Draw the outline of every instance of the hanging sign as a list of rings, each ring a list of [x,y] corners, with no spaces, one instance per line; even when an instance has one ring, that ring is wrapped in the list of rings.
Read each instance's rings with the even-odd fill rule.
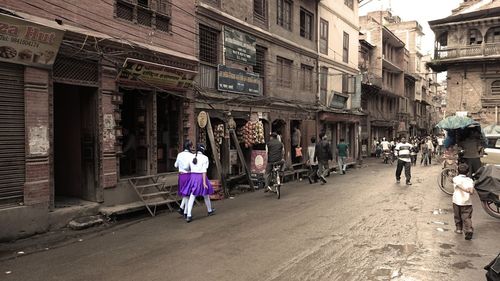
[[[198,115],[197,121],[200,128],[205,128],[208,122],[208,116],[206,112],[205,111],[201,111]]]
[[[40,67],[49,68],[53,65],[64,35],[64,30],[55,29],[8,15],[0,14],[0,61]]]
[[[224,29],[224,37],[225,57],[228,59],[234,60],[248,64],[252,65],[256,65],[256,38],[252,36],[237,30],[231,28],[226,26]]]
[[[131,84],[136,84],[154,86],[170,89],[184,89],[193,87],[193,82],[196,72],[185,69],[177,68],[169,66],[140,60],[131,58],[127,58],[119,74],[119,80],[124,83]]]
[[[245,94],[262,95],[262,85],[259,74],[244,71],[239,69],[231,68],[227,67],[223,65],[218,65],[218,91],[224,91]]]

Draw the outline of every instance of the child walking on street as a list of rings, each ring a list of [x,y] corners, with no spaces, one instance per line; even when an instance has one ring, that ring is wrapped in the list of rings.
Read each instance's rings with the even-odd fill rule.
[[[472,221],[471,220],[473,210],[470,196],[474,191],[474,184],[473,180],[469,177],[467,175],[469,171],[469,167],[465,164],[459,164],[458,169],[459,175],[453,178],[454,189],[453,198],[453,203],[454,217],[456,228],[455,233],[460,234],[465,233],[465,239],[468,240],[472,239],[473,233]]]

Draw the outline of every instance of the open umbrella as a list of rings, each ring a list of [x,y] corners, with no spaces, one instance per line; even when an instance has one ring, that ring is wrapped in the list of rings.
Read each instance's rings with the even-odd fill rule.
[[[450,130],[459,129],[463,129],[472,125],[480,125],[472,119],[468,117],[456,116],[455,114],[454,116],[450,116],[440,121],[437,125],[440,129]]]

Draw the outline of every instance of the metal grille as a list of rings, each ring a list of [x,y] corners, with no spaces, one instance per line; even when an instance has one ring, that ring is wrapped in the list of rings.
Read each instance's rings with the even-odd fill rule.
[[[262,79],[265,75],[265,54],[266,50],[264,47],[260,46],[256,46],[256,64],[253,68],[253,72],[259,74]]]
[[[0,164],[0,205],[23,202],[23,190],[25,179],[25,134],[24,83],[24,68],[18,65],[5,63],[0,63]]]
[[[214,29],[204,25],[199,25],[199,43],[200,61],[206,62],[212,64],[217,64],[218,50],[217,46],[218,42],[218,31]]]
[[[156,17],[156,29],[167,32],[170,30],[170,18],[165,16],[161,16],[157,14]]]
[[[91,61],[81,60],[74,58],[59,55],[56,59],[54,64],[53,73],[53,78],[59,82],[62,82],[79,85],[87,85],[96,86],[98,83],[98,66],[97,62]]]
[[[116,17],[127,20],[128,21],[133,21],[133,9],[134,11],[133,5],[123,1],[117,1],[116,4]]]
[[[157,3],[157,12],[160,13],[167,15],[170,15],[170,10],[171,10],[170,6],[170,2],[167,0],[158,0]]]
[[[150,26],[152,25],[153,12],[151,10],[138,7],[137,12],[137,22],[142,25],[151,27]]]

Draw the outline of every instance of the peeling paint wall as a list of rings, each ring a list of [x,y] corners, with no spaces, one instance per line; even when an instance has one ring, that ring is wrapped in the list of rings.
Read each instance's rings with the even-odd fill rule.
[[[49,148],[48,127],[41,125],[34,127],[29,127],[29,154],[32,156],[47,156],[49,152]]]

